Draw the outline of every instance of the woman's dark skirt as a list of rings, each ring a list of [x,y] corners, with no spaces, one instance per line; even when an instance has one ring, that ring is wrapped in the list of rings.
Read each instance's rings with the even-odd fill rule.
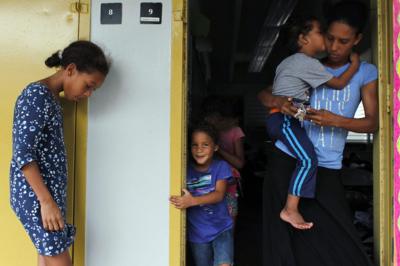
[[[285,203],[291,176],[296,164],[296,160],[275,148],[274,148],[269,160],[268,175],[264,181],[263,196],[263,266],[372,266],[370,259],[365,252],[353,223],[349,206],[346,200],[343,186],[340,179],[340,170],[336,170],[319,167],[317,174],[316,199],[301,198],[300,203],[300,211],[305,219],[314,223],[313,229],[305,231],[296,230],[279,218],[279,214]]]

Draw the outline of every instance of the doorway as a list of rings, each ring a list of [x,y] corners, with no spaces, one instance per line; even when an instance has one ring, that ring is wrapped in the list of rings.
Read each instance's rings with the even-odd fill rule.
[[[269,13],[274,1],[259,1],[248,3],[240,0],[232,1],[203,1],[189,0],[188,23],[188,97],[187,102],[188,124],[199,119],[202,100],[211,94],[229,98],[234,105],[241,125],[245,133],[246,165],[242,172],[243,189],[239,198],[239,213],[235,235],[236,243],[235,265],[261,265],[261,203],[263,179],[268,170],[265,166],[272,144],[266,136],[264,125],[265,110],[256,99],[257,92],[272,83],[276,66],[287,54],[284,48],[286,42],[282,37],[270,38],[266,41],[266,36],[275,36],[275,28],[266,29],[263,25],[270,23],[268,14],[273,15],[278,23],[289,19],[292,15],[308,13],[312,10],[312,15],[322,19],[326,3],[335,1],[318,1],[308,0],[292,1],[292,7],[288,4],[286,8],[275,6],[274,12]],[[389,265],[392,250],[390,241],[391,231],[391,207],[390,152],[391,127],[389,119],[390,113],[386,111],[388,102],[382,100],[390,88],[386,85],[391,83],[391,77],[386,78],[379,76],[380,131],[375,135],[349,133],[344,154],[344,183],[348,200],[353,212],[355,223],[367,252],[376,264]],[[381,14],[392,14],[390,1],[365,1],[370,11],[370,21],[359,49],[362,59],[376,65],[379,72],[384,71],[391,73],[391,32],[391,18]],[[269,42],[268,52],[262,49],[261,41]],[[363,113],[362,106],[357,110],[356,117],[361,117]]]

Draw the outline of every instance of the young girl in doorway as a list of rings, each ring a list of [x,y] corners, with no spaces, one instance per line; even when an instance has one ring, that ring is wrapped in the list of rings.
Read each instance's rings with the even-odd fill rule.
[[[296,53],[283,60],[277,67],[272,91],[272,95],[286,96],[291,98],[293,103],[299,107],[297,114],[293,117],[282,114],[278,109],[272,109],[266,121],[268,134],[272,139],[282,141],[297,160],[297,165],[293,173],[289,187],[286,203],[280,214],[281,219],[298,229],[309,229],[313,226],[313,222],[306,222],[298,210],[298,206],[300,197],[310,198],[314,198],[315,194],[316,176],[316,171],[318,164],[317,157],[313,145],[309,139],[300,121],[304,116],[309,105],[308,101],[310,88],[315,89],[321,85],[325,84],[336,89],[343,89],[348,83],[359,67],[359,58],[357,54],[351,55],[351,65],[341,76],[335,77],[324,68],[323,66],[316,58],[320,53],[325,51],[325,45],[320,23],[314,18],[307,18],[291,28],[289,32],[289,47]]]
[[[203,103],[204,120],[214,126],[214,128],[219,132],[219,147],[217,154],[224,160],[230,164],[232,172],[232,179],[228,181],[228,186],[226,196],[229,212],[235,224],[238,213],[238,186],[240,189],[240,180],[241,176],[239,170],[243,168],[245,162],[243,142],[245,135],[243,131],[238,125],[238,120],[234,113],[232,104],[227,99],[215,96],[209,96]]]
[[[227,181],[232,175],[230,167],[225,161],[215,159],[214,154],[218,150],[217,139],[217,134],[211,126],[206,124],[202,124],[193,129],[191,136],[191,152],[193,160],[188,166],[186,179],[187,189],[183,190],[184,196],[171,196],[170,201],[177,209],[187,209],[188,235],[188,239],[194,260],[197,266],[208,266],[212,265],[225,266],[233,265],[233,223],[228,211],[225,199],[225,194],[227,186]]]
[[[59,94],[63,91],[66,99],[72,101],[77,101],[89,97],[95,89],[101,86],[109,70],[109,66],[102,50],[96,45],[88,41],[75,41],[64,49],[53,54],[45,62],[47,67],[60,67],[55,74],[30,84],[25,88],[16,100],[13,125],[13,147],[10,174],[10,200],[12,208],[34,244],[39,254],[38,261],[39,266],[49,266],[56,265],[68,266],[72,265],[68,251],[68,247],[73,243],[75,234],[74,226],[66,223],[67,162],[63,131],[63,117]]]

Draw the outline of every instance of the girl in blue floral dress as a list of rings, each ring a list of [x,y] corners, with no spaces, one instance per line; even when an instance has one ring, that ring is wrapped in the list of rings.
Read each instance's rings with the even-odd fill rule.
[[[94,90],[102,84],[109,70],[109,66],[102,50],[96,45],[88,41],[76,41],[61,51],[56,52],[44,62],[49,67],[59,67],[56,73],[46,78],[30,84],[25,88],[17,99],[14,113],[13,132],[13,148],[10,172],[10,200],[12,208],[24,227],[39,253],[38,264],[47,266],[58,265],[72,265],[68,251],[68,247],[73,243],[75,234],[74,226],[66,223],[67,162],[63,131],[63,115],[59,100],[59,95],[63,90],[66,100],[77,101],[90,96]]]

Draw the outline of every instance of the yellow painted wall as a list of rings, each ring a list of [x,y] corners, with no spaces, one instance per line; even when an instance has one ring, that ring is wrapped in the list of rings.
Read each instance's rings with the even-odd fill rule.
[[[27,83],[40,79],[54,72],[54,70],[47,69],[44,64],[44,60],[54,51],[62,48],[70,42],[78,38],[78,14],[71,12],[70,7],[73,1],[67,0],[17,0],[0,0],[0,31],[3,35],[0,39],[0,56],[1,60],[0,69],[0,199],[0,265],[15,266],[24,266],[37,265],[36,258],[36,252],[31,242],[9,206],[9,164],[11,156],[11,132],[14,103],[17,96]],[[66,115],[65,123],[69,157],[73,151],[74,133],[74,123],[75,104],[70,104],[64,107]],[[70,160],[69,171],[73,174],[73,161]],[[71,208],[68,219],[71,219]]]

